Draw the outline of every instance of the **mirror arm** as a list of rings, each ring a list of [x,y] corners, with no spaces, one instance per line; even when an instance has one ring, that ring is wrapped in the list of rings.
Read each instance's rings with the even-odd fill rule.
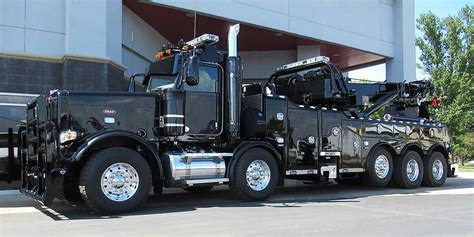
[[[127,91],[130,92],[135,92],[135,75],[134,75],[130,77],[129,82],[129,83]]]

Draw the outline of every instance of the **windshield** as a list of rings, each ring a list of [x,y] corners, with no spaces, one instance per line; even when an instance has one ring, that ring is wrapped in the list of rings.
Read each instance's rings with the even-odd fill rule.
[[[172,88],[174,84],[176,76],[168,75],[170,76],[154,75],[150,77],[149,87],[149,91],[153,91],[162,90],[170,88]]]

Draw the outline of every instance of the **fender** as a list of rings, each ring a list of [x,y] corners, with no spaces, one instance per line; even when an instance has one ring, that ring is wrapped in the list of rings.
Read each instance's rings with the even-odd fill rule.
[[[426,154],[423,149],[421,145],[420,144],[416,142],[411,142],[413,143],[409,143],[404,146],[400,153],[401,154],[405,154],[409,148],[412,148],[414,146],[418,148],[422,153],[423,155],[427,155]]]
[[[434,150],[438,150],[442,153],[444,154],[447,159],[448,162],[449,158],[449,153],[447,149],[446,150],[445,146],[439,143],[435,143],[435,144],[431,146],[429,150],[427,151],[426,155],[432,154],[432,152],[436,151]]]
[[[106,139],[115,138],[125,138],[134,140],[146,153],[151,154],[158,164],[160,179],[164,178],[163,177],[163,170],[161,160],[155,148],[152,147],[146,140],[139,136],[134,133],[124,130],[108,130],[106,131],[100,132],[92,135],[92,136],[86,138],[78,148],[72,153],[71,160],[74,162],[80,161],[83,157],[84,153],[89,149],[93,147],[100,142]]]
[[[261,141],[247,141],[240,143],[234,150],[234,154],[232,158],[229,162],[227,172],[227,177],[231,180],[233,180],[233,174],[232,170],[234,170],[235,166],[235,165],[242,154],[243,154],[248,150],[252,148],[262,148],[268,151],[272,154],[277,158],[277,162],[279,166],[278,168],[281,174],[282,174],[282,172],[285,167],[284,165],[285,163],[282,156],[281,155],[269,142]],[[278,185],[283,185],[284,179],[284,175],[280,175]]]

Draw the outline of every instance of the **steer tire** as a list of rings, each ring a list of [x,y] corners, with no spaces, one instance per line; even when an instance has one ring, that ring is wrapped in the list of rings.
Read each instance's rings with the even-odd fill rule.
[[[190,193],[195,194],[202,194],[207,193],[214,187],[212,186],[192,186],[188,187],[185,187],[182,189]]]
[[[424,159],[423,161],[424,165],[424,174],[422,184],[423,186],[434,187],[438,187],[443,186],[446,180],[448,170],[447,169],[447,164],[446,159],[442,153],[438,152],[433,152],[429,157]],[[436,178],[433,173],[433,166],[436,161],[439,161],[443,167],[442,171],[443,173],[439,179],[436,179]]]
[[[396,187],[404,189],[414,189],[419,187],[422,183],[424,170],[423,169],[423,162],[420,156],[417,152],[413,151],[409,151],[402,157],[397,157],[394,161],[394,167],[393,180],[396,186]],[[415,162],[418,167],[418,174],[414,180],[410,180],[408,170],[408,162]],[[415,168],[417,167],[412,167]]]
[[[278,182],[279,173],[278,172],[278,166],[276,161],[274,157],[270,153],[265,150],[258,148],[252,148],[244,153],[242,156],[238,157],[237,163],[235,164],[233,172],[233,178],[230,182],[230,188],[236,198],[246,201],[255,201],[264,200],[270,196],[275,189]],[[268,184],[261,190],[257,190],[253,189],[247,181],[247,170],[253,161],[263,161],[268,167],[270,172]]]
[[[135,151],[127,148],[118,147],[104,149],[96,153],[87,161],[82,170],[79,182],[79,189],[84,200],[89,207],[97,212],[104,214],[115,214],[129,211],[136,208],[146,200],[150,191],[152,183],[152,175],[149,166],[143,157]],[[118,168],[117,172],[123,172],[114,177],[123,178],[122,180],[131,180],[124,178],[133,176],[138,180],[138,184],[135,193],[126,199],[121,201],[113,200],[105,195],[102,185],[102,175],[109,171],[107,169],[120,164],[124,164],[130,166],[136,171],[136,175],[129,175],[131,171]],[[107,195],[115,196],[115,193],[111,192]],[[121,187],[125,188],[128,183],[124,183]],[[104,187],[113,184],[107,183]],[[103,177],[111,177],[107,175]],[[117,185],[117,180],[114,179]]]
[[[366,164],[366,171],[363,175],[363,180],[364,184],[368,186],[379,187],[384,187],[390,182],[393,172],[393,162],[392,157],[390,153],[387,149],[383,147],[379,147],[371,153],[367,159]],[[375,168],[377,158],[383,156],[388,160],[388,171],[385,177],[379,177],[376,172],[376,166]]]

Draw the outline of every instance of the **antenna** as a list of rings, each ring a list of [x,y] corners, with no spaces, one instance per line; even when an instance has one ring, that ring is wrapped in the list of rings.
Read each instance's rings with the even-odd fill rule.
[[[134,47],[134,32],[135,28],[132,28],[131,35],[131,48],[130,52],[131,50],[130,56],[131,54],[130,65],[130,70],[129,75],[133,75],[134,73],[133,74],[134,69],[133,68],[133,59],[136,53],[135,54]]]
[[[195,0],[194,15],[194,28],[193,39],[196,38],[196,30],[197,14],[197,0]]]

